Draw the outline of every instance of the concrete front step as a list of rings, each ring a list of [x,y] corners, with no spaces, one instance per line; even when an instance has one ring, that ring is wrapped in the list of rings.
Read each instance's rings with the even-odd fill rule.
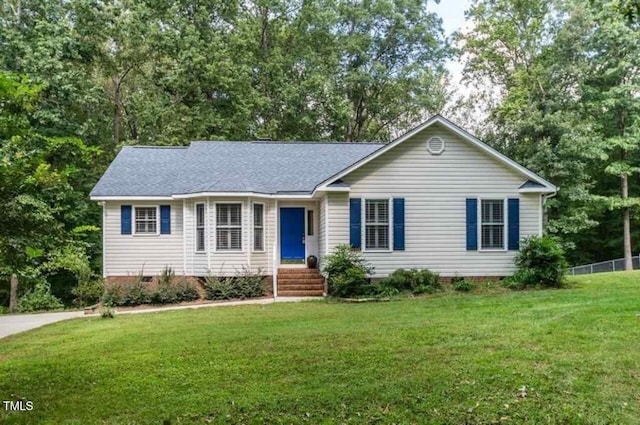
[[[323,291],[321,290],[278,290],[278,296],[280,297],[307,296],[319,296],[317,297],[323,296]]]

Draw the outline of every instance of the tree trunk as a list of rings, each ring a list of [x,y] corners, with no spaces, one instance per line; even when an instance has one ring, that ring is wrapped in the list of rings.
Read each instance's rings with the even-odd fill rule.
[[[623,207],[623,221],[624,243],[624,258],[625,270],[633,270],[631,244],[630,217],[630,207]],[[622,199],[628,199],[628,176],[623,174],[622,179]]]
[[[18,279],[16,274],[12,274],[11,277],[10,289],[10,293],[9,312],[13,313],[17,312],[17,297]]]
[[[120,123],[121,119],[120,96],[120,80],[115,78],[114,85],[114,112],[113,131],[113,135],[114,151],[117,150],[120,140]]]

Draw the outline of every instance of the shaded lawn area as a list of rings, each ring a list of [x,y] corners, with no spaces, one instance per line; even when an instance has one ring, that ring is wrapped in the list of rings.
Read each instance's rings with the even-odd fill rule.
[[[640,411],[640,272],[595,275],[571,279],[571,289],[501,293],[485,295],[451,294],[383,303],[355,304],[320,302],[234,307],[123,316],[111,320],[95,318],[68,321],[0,340],[0,399],[32,399],[35,410],[27,412],[0,413],[0,422],[12,424],[31,423],[117,424],[124,423],[429,423],[570,423],[638,423]]]

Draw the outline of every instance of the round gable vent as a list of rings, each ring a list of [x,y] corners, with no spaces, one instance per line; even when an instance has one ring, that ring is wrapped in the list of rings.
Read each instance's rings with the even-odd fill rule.
[[[438,137],[433,137],[427,141],[427,151],[433,155],[437,155],[441,154],[444,150],[445,148],[445,144],[444,140]]]

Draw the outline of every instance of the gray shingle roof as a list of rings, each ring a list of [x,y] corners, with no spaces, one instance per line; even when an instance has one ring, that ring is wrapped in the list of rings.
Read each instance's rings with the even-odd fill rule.
[[[318,184],[380,148],[384,144],[362,143],[271,142],[194,142],[188,147],[177,148],[155,147],[124,147],[91,192],[92,197],[113,196],[167,196],[203,192],[251,192],[268,194],[285,193],[311,193]]]

